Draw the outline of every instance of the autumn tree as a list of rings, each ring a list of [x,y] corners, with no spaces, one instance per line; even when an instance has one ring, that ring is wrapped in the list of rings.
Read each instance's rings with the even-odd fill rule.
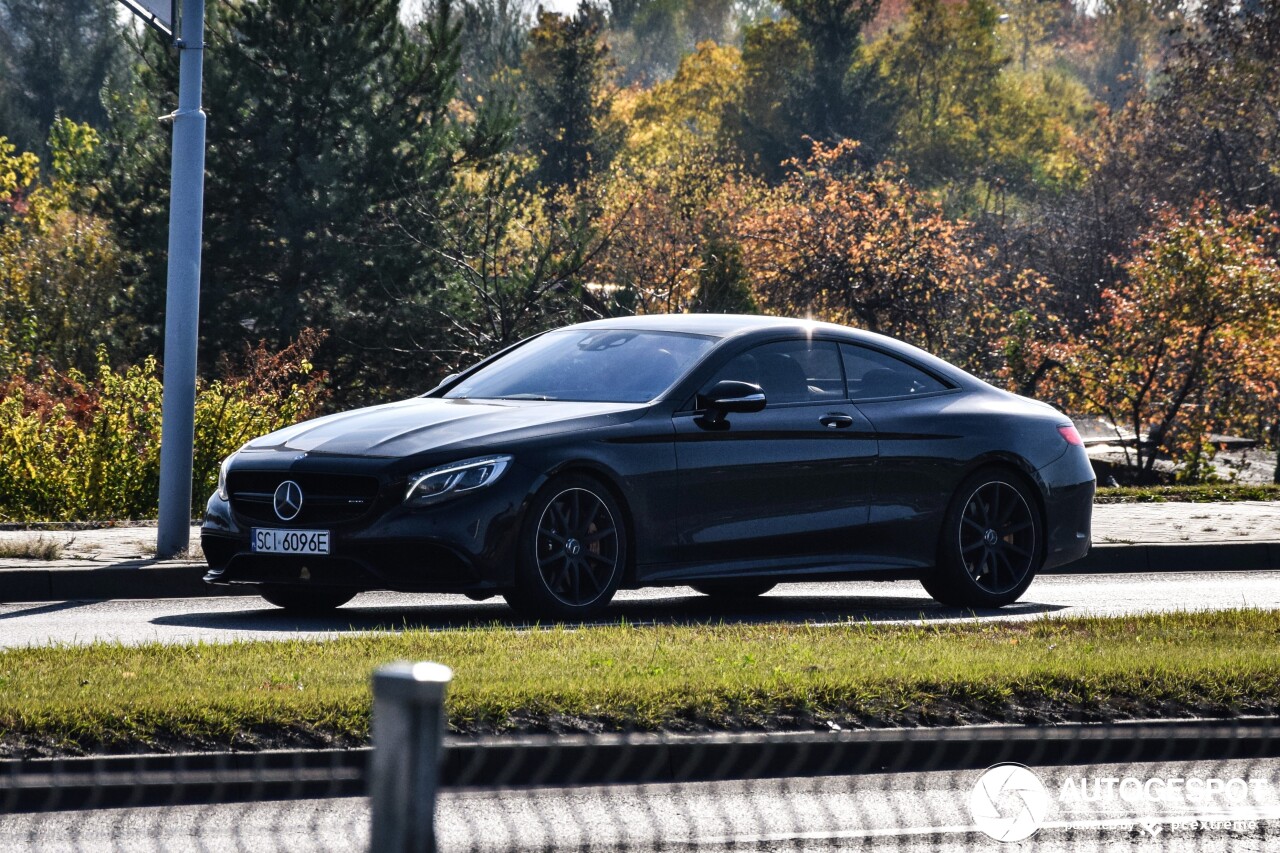
[[[128,295],[120,289],[121,252],[109,221],[93,213],[98,137],[93,128],[61,118],[54,123],[49,136],[50,168],[42,177],[37,156],[30,152],[17,153],[15,146],[0,135],[0,378],[36,367],[89,370],[97,364],[96,348],[103,344],[119,345],[130,338],[133,326],[123,307]]]
[[[788,177],[739,225],[746,263],[758,299],[766,310],[788,315],[811,315],[903,338],[934,352],[963,356],[967,311],[981,278],[981,266],[970,256],[976,253],[963,226],[947,219],[941,209],[909,184],[904,173],[890,164],[869,169],[858,162],[857,142],[845,141],[829,147],[817,142],[807,160],[788,162]]]
[[[615,106],[615,115],[629,132],[603,187],[600,221],[611,235],[590,274],[597,281],[615,289],[624,303],[643,313],[702,310],[751,304],[749,292],[743,291],[741,253],[733,238],[733,224],[762,191],[758,181],[742,171],[725,118],[740,97],[744,80],[740,51],[705,41],[683,59],[673,78],[639,93],[623,92]]]
[[[702,289],[704,263],[715,261],[712,243],[733,243],[736,224],[761,195],[759,182],[738,168],[718,163],[708,147],[693,147],[660,162],[614,173],[603,198],[601,218],[611,234],[591,272],[593,278],[625,293],[625,302],[641,313],[679,313],[693,309]]]
[[[874,52],[895,105],[896,140],[890,147],[890,155],[909,166],[914,181],[926,187],[944,190],[951,210],[968,214],[976,209],[990,209],[1004,191],[1028,196],[1040,188],[1057,188],[1080,177],[1072,146],[1076,128],[1087,116],[1084,89],[1056,71],[1036,71],[1025,74],[1010,66],[1010,57],[1002,48],[996,34],[1000,12],[991,0],[966,0],[960,4],[938,0],[915,0],[906,29],[879,42]]]
[[[736,159],[726,122],[727,116],[742,99],[744,72],[740,50],[730,46],[720,46],[710,41],[701,43],[682,59],[672,79],[657,84],[646,90],[625,90],[615,102],[614,116],[626,130],[624,145],[618,153],[618,163],[626,169],[655,167],[666,161],[682,159],[692,148],[706,149],[719,160],[728,161]]]
[[[1123,134],[1111,152],[1109,167],[1140,206],[1150,198],[1178,204],[1203,192],[1213,192],[1237,210],[1262,204],[1280,210],[1280,173],[1274,165],[1280,161],[1280,75],[1275,74],[1280,51],[1280,3],[1264,3],[1243,7],[1229,0],[1210,0],[1198,7],[1197,16],[1160,71],[1161,84],[1117,118]]]
[[[1169,205],[1185,210],[1189,200],[1209,193],[1230,210],[1280,206],[1280,182],[1269,165],[1280,155],[1275,143],[1280,133],[1280,79],[1271,71],[1280,49],[1280,8],[1275,3],[1246,6],[1216,2],[1197,4],[1154,77],[1158,85],[1134,88],[1129,105],[1114,112],[1103,110],[1087,134],[1078,134],[1075,148],[1086,179],[1056,195],[1038,200],[1019,217],[983,219],[991,240],[1016,265],[1033,267],[1051,283],[1055,308],[1075,334],[1088,334],[1102,305],[1102,290],[1123,279],[1139,237],[1156,226],[1156,212]],[[1180,22],[1158,14],[1162,26],[1175,26]]]
[[[1103,306],[1093,332],[1084,340],[1063,342],[1057,350],[1066,369],[1055,377],[1065,402],[1078,410],[1094,411],[1148,439],[1136,446],[1136,462],[1140,477],[1151,479],[1159,453],[1168,453],[1178,459],[1194,461],[1203,454],[1207,433],[1237,428],[1256,433],[1269,424],[1280,389],[1280,270],[1274,248],[1278,233],[1273,216],[1265,210],[1228,213],[1218,201],[1202,198],[1184,213],[1168,206],[1159,213],[1153,226],[1139,238],[1133,258],[1124,266],[1124,277],[1103,292]]]
[[[419,211],[422,220],[435,219],[435,240],[421,248],[433,253],[440,268],[441,287],[422,296],[414,306],[424,322],[424,338],[408,353],[423,373],[440,375],[469,365],[527,337],[553,327],[612,314],[607,298],[588,293],[586,272],[607,237],[584,211],[582,194],[548,201],[537,188],[522,182],[518,160],[509,157],[494,167],[468,176],[463,188],[449,196],[445,204]]]

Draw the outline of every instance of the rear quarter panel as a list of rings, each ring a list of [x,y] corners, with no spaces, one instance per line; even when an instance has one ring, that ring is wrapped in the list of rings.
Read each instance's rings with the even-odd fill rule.
[[[874,556],[883,557],[886,563],[903,563],[922,568],[934,564],[937,540],[945,512],[961,481],[971,472],[989,464],[1003,465],[1020,472],[1038,493],[1043,507],[1047,487],[1036,472],[1062,456],[1069,447],[1056,430],[1069,419],[1045,405],[993,389],[960,389],[922,397],[860,403],[858,407],[872,423],[878,440],[878,461],[866,541]]]

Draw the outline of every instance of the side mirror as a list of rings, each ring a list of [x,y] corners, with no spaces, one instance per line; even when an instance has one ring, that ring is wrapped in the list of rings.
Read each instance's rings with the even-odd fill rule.
[[[707,412],[700,420],[704,426],[717,427],[725,425],[725,416],[730,413],[747,413],[758,412],[764,409],[767,402],[763,389],[759,386],[751,383],[729,380],[718,381],[706,394],[700,395],[699,403]]]

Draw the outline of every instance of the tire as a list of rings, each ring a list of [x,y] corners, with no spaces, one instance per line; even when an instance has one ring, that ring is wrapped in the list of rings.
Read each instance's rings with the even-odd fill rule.
[[[743,601],[759,597],[774,588],[777,584],[773,581],[754,579],[741,579],[728,581],[710,581],[701,583],[689,584],[695,591],[714,599],[728,601]]]
[[[607,488],[593,478],[581,475],[565,475],[551,480],[535,496],[526,515],[519,540],[515,589],[503,595],[514,610],[529,618],[568,621],[588,619],[600,614],[611,600],[622,579],[629,559],[629,542],[622,508]]]
[[[356,592],[340,588],[281,585],[264,585],[259,588],[260,595],[271,604],[291,612],[314,614],[328,612],[348,602],[355,596]]]
[[[1033,493],[1020,477],[1007,470],[993,468],[980,470],[967,478],[957,490],[948,508],[939,540],[937,566],[921,582],[933,598],[949,606],[992,608],[1013,603],[1024,593],[1043,563],[1045,550],[1042,519]]]

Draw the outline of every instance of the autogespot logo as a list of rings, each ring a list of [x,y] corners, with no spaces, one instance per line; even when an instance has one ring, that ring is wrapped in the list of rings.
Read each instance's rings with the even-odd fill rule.
[[[1003,842],[1016,842],[1028,838],[1038,830],[1048,810],[1049,794],[1039,778],[1026,766],[1015,763],[1001,763],[988,768],[977,781],[970,795],[970,809],[976,827],[991,838]]]

